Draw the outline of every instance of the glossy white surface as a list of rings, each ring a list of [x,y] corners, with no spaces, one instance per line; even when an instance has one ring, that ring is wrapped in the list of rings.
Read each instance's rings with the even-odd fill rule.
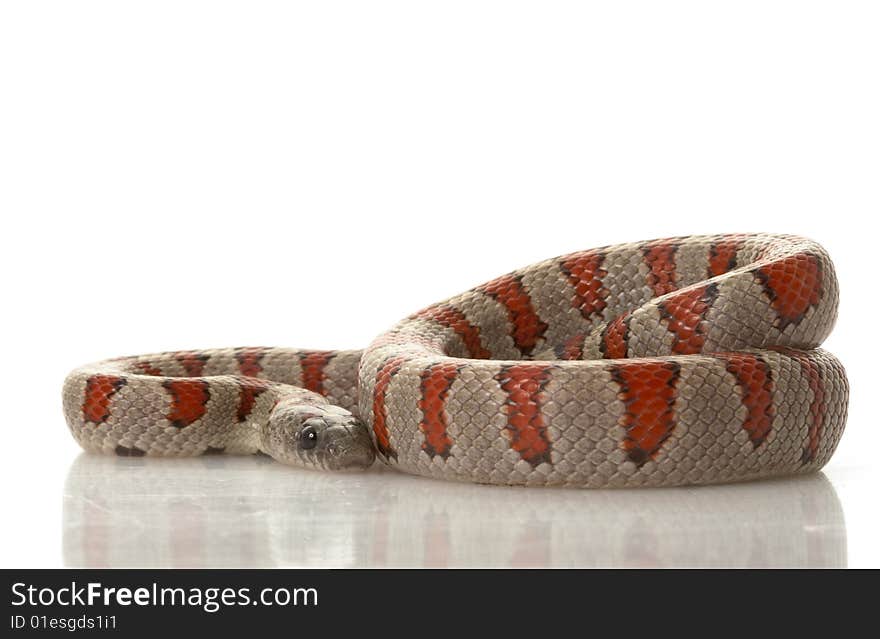
[[[263,566],[318,567],[448,567],[467,566],[522,567],[804,566],[842,567],[847,565],[846,527],[841,504],[830,482],[822,474],[790,480],[702,488],[601,491],[508,488],[449,483],[397,474],[392,471],[339,475],[289,469],[264,458],[206,458],[190,460],[122,459],[81,454],[72,465],[65,484],[63,506],[63,561],[66,566],[231,567]]]

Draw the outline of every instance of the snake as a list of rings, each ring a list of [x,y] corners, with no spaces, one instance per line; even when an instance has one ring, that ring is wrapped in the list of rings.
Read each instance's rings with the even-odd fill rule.
[[[835,356],[819,347],[836,323],[840,287],[828,252],[814,240],[789,234],[744,233],[676,237],[589,249],[545,260],[506,274],[407,316],[360,350],[321,350],[272,347],[247,347],[178,351],[113,358],[74,369],[63,382],[63,413],[74,439],[87,451],[123,456],[267,455],[284,464],[313,470],[356,471],[369,468],[378,459],[397,470],[426,477],[486,484],[604,488],[713,484],[816,472],[829,461],[845,428],[849,391],[844,367]]]

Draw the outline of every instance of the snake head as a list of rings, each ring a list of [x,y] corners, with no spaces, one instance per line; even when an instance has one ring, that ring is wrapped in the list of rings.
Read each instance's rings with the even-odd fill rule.
[[[375,452],[370,434],[364,423],[347,410],[330,404],[320,405],[281,402],[274,410],[261,432],[262,449],[278,461],[290,465],[307,468],[337,471],[346,470],[362,470],[368,468],[375,460]]]

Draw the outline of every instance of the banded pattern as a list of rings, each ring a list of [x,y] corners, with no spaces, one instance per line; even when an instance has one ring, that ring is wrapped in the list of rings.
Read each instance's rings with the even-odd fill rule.
[[[723,354],[718,356],[725,361],[727,371],[735,376],[737,385],[742,395],[742,401],[748,412],[742,426],[747,433],[752,444],[755,449],[762,444],[771,430],[775,415],[773,404],[773,395],[774,389],[771,370],[767,363],[759,355],[743,354]]]
[[[607,306],[606,298],[611,294],[604,284],[604,278],[609,274],[602,266],[605,255],[600,251],[585,251],[567,257],[561,260],[560,267],[567,277],[570,284],[573,288],[572,304],[582,315],[585,319],[589,320],[596,316],[600,316]]]
[[[250,454],[258,452],[259,444],[254,425],[265,421],[279,400],[289,397],[300,397],[309,402],[328,401],[351,408],[357,399],[350,393],[355,388],[360,351],[313,351],[258,347],[173,352],[118,359],[77,369],[65,382],[64,403],[68,421],[78,440],[86,449],[123,456],[220,454],[224,452]],[[332,393],[325,385],[330,361],[337,357],[347,363],[343,369],[332,371]],[[118,373],[110,376],[100,371],[108,366]]]
[[[99,425],[104,423],[110,417],[109,405],[114,394],[126,383],[126,379],[120,376],[96,374],[87,378],[82,407],[83,416],[86,421]]]
[[[424,436],[422,448],[431,458],[439,455],[442,459],[448,458],[451,453],[452,441],[448,433],[448,417],[445,405],[450,386],[457,376],[459,368],[455,363],[443,363],[430,366],[422,371],[420,392],[419,407],[422,411],[423,417],[419,427]]]
[[[507,312],[512,329],[510,334],[518,350],[525,356],[530,355],[543,337],[548,325],[537,314],[530,296],[523,283],[522,277],[515,275],[510,275],[501,277],[482,286],[478,290],[491,297],[503,305]]]
[[[675,255],[678,249],[678,242],[661,240],[647,243],[644,249],[644,257],[649,269],[648,281],[655,296],[661,296],[677,290],[677,273],[675,261]]]
[[[361,395],[360,413],[368,422],[378,420],[396,456],[388,462],[410,473],[488,483],[595,486],[631,486],[706,483],[812,471],[827,462],[845,420],[848,387],[841,366],[829,353],[817,349],[835,321],[838,288],[829,256],[816,243],[792,236],[734,235],[678,238],[588,250],[544,262],[507,275],[416,313],[367,348],[361,366],[363,388],[375,388],[371,370],[407,345],[408,353],[396,363],[393,391],[399,395],[393,417],[375,416]],[[475,349],[463,347],[465,332],[452,326],[460,322],[498,362],[474,362]],[[424,411],[408,409],[408,400],[418,409],[431,404],[435,430],[428,428]],[[443,457],[436,455],[428,437],[443,432]],[[424,382],[443,369],[442,392]],[[824,420],[834,422],[834,437],[822,438]],[[833,407],[824,400],[833,394]]]
[[[702,352],[705,341],[707,327],[705,321],[706,316],[719,292],[716,284],[709,284],[705,286],[693,287],[676,292],[658,304],[659,311],[666,323],[667,328],[673,336],[671,351],[675,354],[688,355]]]
[[[675,425],[674,407],[677,396],[677,386],[680,374],[680,365],[674,361],[622,362],[611,369],[612,378],[619,387],[619,396],[626,409],[619,421],[626,431],[622,446],[629,460],[640,468],[650,459],[655,458],[664,442],[669,438]]]
[[[325,395],[324,383],[326,374],[326,367],[334,356],[333,352],[327,351],[313,351],[311,352],[303,353],[300,358],[302,385],[306,389],[321,395]]]
[[[425,476],[498,484],[592,486],[630,486],[700,484],[815,471],[830,459],[845,423],[849,390],[843,369],[834,356],[817,348],[833,327],[838,305],[837,281],[828,254],[817,243],[793,236],[741,234],[674,238],[588,250],[534,264],[414,313],[379,337],[364,351],[309,351],[273,348],[246,348],[180,352],[116,359],[77,369],[65,381],[64,412],[75,438],[86,448],[121,455],[186,455],[258,452],[253,426],[271,418],[275,403],[292,394],[306,402],[330,402],[355,411],[370,428],[380,457],[400,470]]]
[[[386,395],[392,379],[400,370],[404,360],[399,357],[392,357],[379,368],[373,393],[372,408],[374,418],[373,425],[378,451],[388,458],[397,458],[397,453],[391,445],[387,423],[388,417],[386,406]]]
[[[495,377],[502,389],[507,395],[505,405],[508,421],[505,431],[510,441],[511,448],[519,454],[521,458],[533,467],[551,462],[550,449],[546,421],[541,408],[546,400],[545,388],[550,376],[550,368],[539,364],[518,364],[503,367]]]

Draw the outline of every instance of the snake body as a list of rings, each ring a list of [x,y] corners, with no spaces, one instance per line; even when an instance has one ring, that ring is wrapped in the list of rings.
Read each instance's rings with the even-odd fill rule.
[[[674,238],[591,249],[547,260],[513,272],[410,315],[360,351],[324,351],[258,347],[162,353],[109,360],[75,369],[64,383],[64,413],[74,437],[85,449],[120,455],[181,456],[266,453],[288,464],[329,469],[364,468],[375,456],[403,471],[430,477],[497,484],[607,487],[703,484],[812,472],[830,459],[847,421],[848,386],[843,367],[833,355],[818,348],[834,326],[838,303],[838,283],[827,251],[811,240],[790,235],[742,234]]]

